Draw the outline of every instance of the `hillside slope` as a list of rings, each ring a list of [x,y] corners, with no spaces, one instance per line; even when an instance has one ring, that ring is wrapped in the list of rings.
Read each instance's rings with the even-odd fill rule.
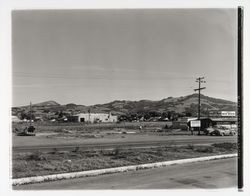
[[[35,113],[39,113],[60,112],[70,112],[73,114],[81,112],[87,112],[89,111],[97,113],[108,113],[110,112],[117,115],[136,113],[155,112],[161,113],[171,111],[178,113],[193,115],[197,113],[198,98],[198,94],[193,94],[184,96],[173,98],[175,97],[170,97],[157,101],[143,100],[137,101],[133,101],[117,100],[109,103],[103,104],[98,104],[90,106],[78,105],[72,103],[64,105],[61,105],[54,101],[49,101],[36,104],[32,104],[32,109]],[[210,96],[201,95],[201,113],[206,114],[210,111],[227,111],[236,110],[236,103],[231,101],[209,97]],[[25,111],[29,110],[29,106],[24,106],[22,107],[18,107],[12,108],[12,111],[15,111],[15,113],[19,113],[21,111]]]
[[[100,111],[107,112],[111,112],[119,114],[130,113],[144,112],[151,111],[161,112],[174,111],[177,113],[182,113],[189,112],[194,113],[197,111],[198,99],[198,94],[191,94],[193,95],[184,96],[175,98],[171,97],[157,101],[144,100],[136,101],[114,101],[106,104],[90,106],[90,109],[96,112]],[[236,110],[236,103],[227,100],[219,99],[201,95],[201,108],[202,112],[213,111],[226,110],[224,111],[231,110]]]

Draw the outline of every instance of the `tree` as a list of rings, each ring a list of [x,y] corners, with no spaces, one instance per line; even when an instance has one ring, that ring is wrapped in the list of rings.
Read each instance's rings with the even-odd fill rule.
[[[30,118],[29,117],[23,110],[20,114],[20,118],[21,120],[26,119]]]
[[[64,116],[62,111],[60,111],[58,115],[58,118],[62,118]]]

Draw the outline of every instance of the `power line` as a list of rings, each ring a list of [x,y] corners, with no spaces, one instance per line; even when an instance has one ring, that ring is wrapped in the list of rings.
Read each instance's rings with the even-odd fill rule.
[[[74,79],[78,80],[79,79],[83,80],[94,79],[98,79],[113,80],[115,79],[108,74],[100,75],[99,74],[95,75],[86,75],[84,77],[79,75],[80,74],[73,76],[74,75],[60,74],[52,74],[48,73],[48,74],[21,72],[11,72],[13,73],[12,75],[13,77],[30,78],[35,78],[62,79]],[[140,79],[149,80],[149,79],[153,80],[157,79],[172,80],[176,79],[187,80],[191,80],[195,79],[195,77],[183,76],[163,76],[155,75],[157,76],[150,75],[149,76],[139,77],[139,78],[135,76],[134,78],[123,78],[119,77],[119,79],[120,80],[133,80]],[[210,79],[208,80],[212,83],[226,83],[233,82],[235,81],[229,80],[222,80],[214,79]],[[117,80],[118,78],[114,78]]]
[[[50,74],[43,74],[19,72],[13,72],[13,77],[30,78],[39,78],[58,79],[68,79],[92,80],[90,79],[99,80],[141,80],[152,80],[159,79],[170,80],[179,79],[186,80],[190,80],[194,79],[190,77],[174,76],[170,76],[170,77],[154,75],[144,76],[139,76],[139,77],[135,75],[134,77],[124,77],[124,74],[123,77],[116,78],[118,77],[112,77],[108,74],[100,75],[87,75],[86,77],[86,73],[84,76],[75,75],[77,76],[67,75],[62,75],[56,74],[58,75]]]

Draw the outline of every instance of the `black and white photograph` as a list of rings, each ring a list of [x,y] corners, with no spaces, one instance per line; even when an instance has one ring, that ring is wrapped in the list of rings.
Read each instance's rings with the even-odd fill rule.
[[[11,30],[11,100],[9,134],[10,142],[10,188],[15,192],[33,190],[197,190],[232,190],[236,192],[243,188],[242,78],[243,7],[239,5],[234,7],[145,8],[43,9],[12,9],[10,14]]]

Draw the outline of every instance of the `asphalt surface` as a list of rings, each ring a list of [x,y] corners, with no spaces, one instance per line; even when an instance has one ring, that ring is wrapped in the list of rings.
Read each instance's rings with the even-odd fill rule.
[[[227,158],[229,159],[224,159],[209,161],[185,164],[175,165],[162,168],[151,169],[112,174],[90,177],[80,178],[35,184],[16,186],[13,187],[14,190],[60,190],[87,189],[91,190],[96,189],[163,189],[205,189],[228,188],[237,188],[237,173],[236,158]]]
[[[142,138],[137,138],[132,141],[103,141],[97,140],[89,142],[87,141],[83,141],[80,143],[73,143],[75,142],[64,144],[57,144],[56,142],[53,144],[49,144],[43,145],[39,144],[35,145],[33,144],[29,145],[29,141],[24,145],[15,145],[15,141],[13,144],[13,152],[25,152],[38,151],[36,150],[43,151],[64,150],[73,150],[76,148],[83,150],[104,149],[111,149],[117,147],[123,147],[123,148],[127,147],[131,148],[136,147],[159,146],[164,145],[174,145],[203,144],[207,144],[227,142],[236,142],[237,140],[236,136],[228,136],[224,137],[220,136],[181,136],[183,137],[177,136],[172,136],[168,137],[164,136],[162,137],[158,137],[153,140]]]

